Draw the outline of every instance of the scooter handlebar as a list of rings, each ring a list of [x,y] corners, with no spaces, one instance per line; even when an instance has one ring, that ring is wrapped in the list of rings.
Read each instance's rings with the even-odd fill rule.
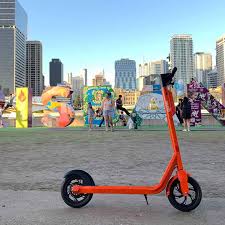
[[[174,67],[171,73],[172,75],[173,78],[177,70],[177,67]]]

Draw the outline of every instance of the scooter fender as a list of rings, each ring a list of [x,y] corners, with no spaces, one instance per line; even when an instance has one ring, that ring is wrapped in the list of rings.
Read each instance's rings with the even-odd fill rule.
[[[168,197],[170,194],[170,189],[173,182],[177,179],[179,179],[180,183],[181,181],[178,176],[178,174],[174,175],[176,176],[171,177],[171,178],[168,183],[166,189],[166,196]],[[186,176],[187,178],[185,178],[186,182],[189,176],[190,177],[191,176],[188,172],[187,174],[185,170],[184,172],[185,172],[184,176]],[[183,193],[185,197],[188,193],[188,183],[187,185],[187,194],[184,194],[185,192],[184,193],[181,186],[182,195]],[[184,175],[180,175],[180,177],[182,180],[181,176],[182,178],[183,176]]]
[[[64,176],[64,178],[66,178],[72,175],[76,175],[80,173],[87,174],[85,175],[90,176],[88,173],[82,170],[70,170],[72,171],[68,171]]]

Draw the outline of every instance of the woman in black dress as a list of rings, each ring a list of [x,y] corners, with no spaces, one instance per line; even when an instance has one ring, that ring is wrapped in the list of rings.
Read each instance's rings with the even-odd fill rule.
[[[191,111],[191,103],[189,101],[188,97],[184,97],[183,101],[182,114],[183,119],[184,123],[184,130],[182,131],[190,131],[190,127]]]

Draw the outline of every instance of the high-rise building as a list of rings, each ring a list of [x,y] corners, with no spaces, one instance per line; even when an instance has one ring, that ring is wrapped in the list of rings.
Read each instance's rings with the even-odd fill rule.
[[[218,73],[218,85],[223,85],[221,84],[225,83],[225,35],[223,36],[217,40],[216,45],[216,65]]]
[[[32,90],[33,96],[39,96],[42,94],[43,88],[43,83],[42,64],[42,45],[40,41],[27,41],[26,46],[26,86],[33,89]]]
[[[104,76],[104,74],[99,74],[95,75],[95,77],[96,78],[92,79],[92,86],[102,86],[106,84],[106,80]]]
[[[182,79],[185,84],[189,83],[191,79],[193,76],[193,45],[192,36],[190,35],[181,34],[179,35],[175,35],[171,38],[170,43],[170,53],[171,67],[177,67],[177,71],[175,76],[177,80],[178,80]]]
[[[202,83],[205,86],[207,86],[207,75],[212,69],[212,55],[210,53],[198,52],[194,54],[194,76],[197,80],[197,81]]]
[[[169,69],[168,70],[169,66],[168,68],[168,62],[165,60],[159,60],[155,61],[151,61],[150,64],[150,74],[148,75],[153,74],[162,74],[167,73]]]
[[[45,76],[43,74],[42,79],[42,87],[44,91],[45,88]]]
[[[206,87],[209,89],[210,88],[216,88],[218,85],[218,73],[216,68],[215,68],[207,74],[207,83]]]
[[[89,85],[87,83],[87,69],[82,69],[81,73],[81,77],[83,77],[84,82],[84,86],[85,86]]]
[[[26,84],[26,50],[27,28],[27,14],[23,8],[17,0],[0,0],[0,86],[6,96],[10,93],[15,93],[15,87],[24,87]]]
[[[67,80],[68,84],[72,85],[72,73],[68,73],[68,77]]]
[[[120,88],[128,90],[135,90],[136,88],[136,63],[134,60],[124,59],[120,59],[122,60],[117,60],[115,63],[115,88]]]
[[[150,75],[150,63],[145,63],[143,64],[139,64],[139,75],[138,73],[139,77],[147,76]]]
[[[82,89],[84,86],[84,82],[83,77],[79,76],[75,76],[77,77],[72,77],[72,88],[74,97],[75,97],[82,94]]]
[[[50,86],[57,86],[57,84],[59,84],[63,82],[63,65],[61,61],[59,60],[61,59],[52,59],[52,61],[50,63]]]

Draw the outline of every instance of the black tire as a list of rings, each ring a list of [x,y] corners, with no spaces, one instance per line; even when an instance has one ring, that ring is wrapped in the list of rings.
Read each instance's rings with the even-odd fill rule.
[[[81,170],[76,170],[71,174],[67,175],[62,183],[61,188],[61,195],[65,203],[69,206],[73,208],[80,208],[84,206],[89,203],[89,202],[92,198],[93,194],[73,194],[71,191],[72,184],[73,185],[91,186],[95,186],[95,184],[91,176],[87,173]]]
[[[202,197],[202,193],[201,188],[197,181],[192,178],[193,177],[188,177],[189,193],[187,197],[183,196],[180,189],[180,183],[178,179],[174,180],[170,188],[170,194],[168,197],[169,201],[173,207],[183,212],[189,212],[197,208],[201,201]]]

